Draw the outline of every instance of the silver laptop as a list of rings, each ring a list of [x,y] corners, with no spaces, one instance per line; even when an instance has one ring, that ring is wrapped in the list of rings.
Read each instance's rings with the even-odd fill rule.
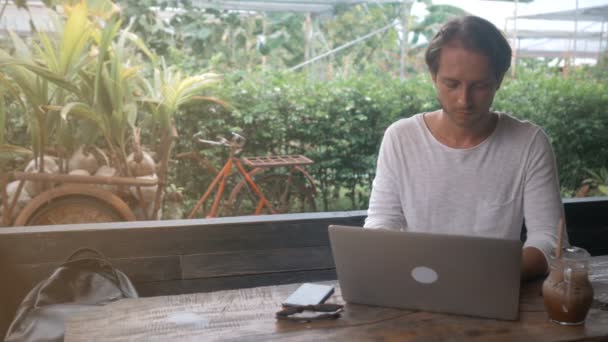
[[[467,315],[508,320],[518,320],[522,241],[464,236],[420,233],[331,225],[329,229],[330,241],[342,295],[345,301],[352,303]]]

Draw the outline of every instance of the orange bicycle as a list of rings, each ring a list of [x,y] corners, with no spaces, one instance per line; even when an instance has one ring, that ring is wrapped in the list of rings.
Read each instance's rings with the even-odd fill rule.
[[[220,146],[229,149],[229,157],[214,179],[189,214],[188,218],[194,218],[215,191],[210,210],[205,217],[218,217],[222,208],[225,215],[272,214],[295,212],[317,211],[314,197],[316,190],[313,179],[310,174],[301,167],[315,162],[302,155],[264,156],[238,158],[247,138],[233,132],[230,140],[223,138],[217,141],[206,140],[200,138],[200,132],[194,135],[198,142],[214,146]],[[227,181],[234,175],[234,167],[243,178],[234,186],[228,198],[220,208]],[[189,157],[197,160],[200,166],[208,170],[213,168],[198,154],[187,153],[178,155],[178,158]],[[287,168],[287,172],[270,172],[268,170],[277,171],[277,168]],[[243,164],[253,168],[250,172],[246,170]]]

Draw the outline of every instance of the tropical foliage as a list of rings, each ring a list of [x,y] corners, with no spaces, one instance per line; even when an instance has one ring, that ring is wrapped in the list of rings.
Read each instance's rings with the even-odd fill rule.
[[[0,50],[0,70],[4,86],[9,89],[25,114],[33,155],[43,163],[42,157],[49,146],[55,147],[55,152],[61,157],[69,156],[78,146],[99,144],[109,151],[111,160],[121,175],[130,175],[126,165],[127,151],[130,138],[139,122],[146,122],[149,129],[157,129],[159,139],[172,134],[173,116],[181,106],[210,98],[201,97],[205,90],[218,82],[218,75],[206,73],[185,77],[180,72],[166,66],[156,55],[152,54],[138,36],[131,33],[128,26],[121,30],[122,23],[112,2],[94,1],[90,3],[82,1],[64,5],[64,12],[68,14],[66,20],[58,19],[57,35],[38,32],[37,39],[28,44],[15,34],[11,34],[14,51],[12,55]],[[4,156],[20,152],[13,146],[3,145]],[[146,80],[146,75],[150,75],[151,81]],[[142,67],[144,60],[148,67]]]
[[[184,0],[119,0],[125,18],[132,18],[134,31],[159,54],[164,56],[173,64],[187,70],[197,70],[211,66],[216,70],[224,72],[255,72],[261,69],[272,70],[285,70],[319,54],[339,47],[384,26],[393,24],[393,28],[371,37],[315,64],[314,69],[324,78],[339,76],[345,77],[352,73],[371,68],[389,73],[399,69],[400,39],[399,31],[403,26],[404,16],[412,34],[408,36],[410,45],[407,67],[409,72],[420,71],[423,67],[415,57],[420,54],[425,43],[447,18],[465,13],[461,9],[446,5],[433,5],[430,0],[416,0],[428,5],[429,15],[419,18],[410,14],[411,2],[404,11],[400,4],[368,4],[337,6],[335,16],[316,18],[307,22],[306,15],[299,13],[249,13],[222,11],[214,9],[201,9]],[[158,10],[164,11],[164,21],[158,14]],[[307,32],[312,35],[307,39]]]

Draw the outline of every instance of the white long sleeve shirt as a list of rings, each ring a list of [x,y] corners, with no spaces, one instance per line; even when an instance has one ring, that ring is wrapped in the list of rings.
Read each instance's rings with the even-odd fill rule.
[[[431,134],[421,114],[395,122],[386,130],[380,149],[365,227],[448,234],[469,235],[519,240],[524,219],[527,227],[527,238],[523,247],[532,246],[542,251],[547,259],[557,240],[557,226],[563,211],[559,188],[554,154],[547,137],[539,127],[528,122],[518,120],[504,113],[498,113],[498,123],[493,133],[481,143],[474,147],[466,149],[451,148],[441,143]]]

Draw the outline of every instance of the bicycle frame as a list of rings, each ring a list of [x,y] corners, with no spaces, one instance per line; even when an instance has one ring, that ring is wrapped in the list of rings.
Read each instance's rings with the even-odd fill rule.
[[[231,176],[232,167],[235,166],[239,172],[244,178],[248,184],[258,197],[259,201],[254,214],[260,215],[265,206],[271,213],[276,214],[276,210],[272,206],[256,184],[244,168],[240,160],[232,155],[231,155],[221,170],[207,189],[203,196],[199,200],[188,216],[189,219],[192,219],[203,204],[209,197],[213,191],[217,186],[217,188],[211,209],[206,218],[216,217],[218,209],[225,187],[227,179]]]
[[[287,179],[285,191],[280,197],[280,203],[286,202],[293,173],[298,171],[302,173],[309,181],[314,186],[312,179],[309,174],[297,165],[311,164],[313,161],[303,156],[297,155],[252,157],[240,158],[237,157],[241,151],[246,139],[238,134],[232,133],[234,137],[230,140],[222,138],[218,141],[205,140],[198,138],[198,141],[206,144],[220,146],[228,147],[230,152],[228,159],[189,214],[187,218],[192,219],[215,190],[215,195],[209,213],[204,217],[208,218],[217,217],[221,200],[225,189],[228,178],[232,176],[232,170],[235,166],[243,178],[237,185],[230,195],[229,202],[231,204],[236,193],[235,190],[247,186],[254,193],[257,198],[257,203],[253,199],[255,206],[254,215],[260,215],[265,209],[271,214],[278,214],[281,206],[278,208],[269,202],[269,197],[265,196],[260,187],[254,180],[253,176],[263,170],[274,167],[283,166],[289,166],[290,170]],[[187,153],[182,156],[197,160],[199,164],[208,167],[207,163],[202,163],[202,159],[197,155],[193,156]],[[254,168],[249,172],[246,171],[243,164]],[[197,133],[193,137],[197,138],[201,133]]]

